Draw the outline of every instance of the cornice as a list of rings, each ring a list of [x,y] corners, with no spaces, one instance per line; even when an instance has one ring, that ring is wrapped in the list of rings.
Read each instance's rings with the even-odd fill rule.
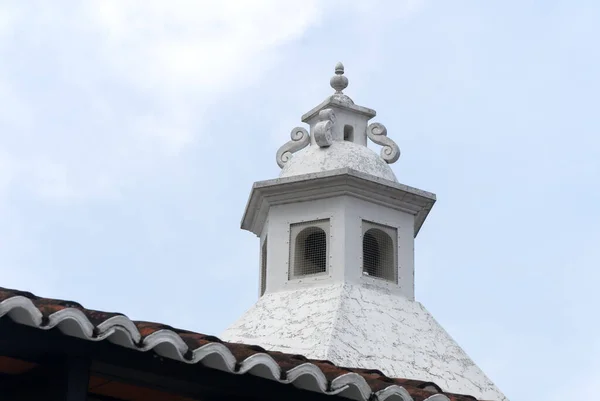
[[[306,113],[301,117],[301,121],[307,123],[319,113],[319,111],[327,107],[335,107],[346,110],[354,112],[365,116],[369,118],[372,118],[376,116],[376,111],[372,109],[354,104],[349,101],[344,101],[335,95],[330,96],[318,105]]]
[[[428,214],[436,200],[435,194],[408,186],[365,174],[349,168],[256,182],[253,186],[241,224],[241,228],[252,232],[258,236],[261,232],[271,206],[328,198],[345,195],[351,196],[398,210],[413,214],[415,218],[414,235],[417,235]]]

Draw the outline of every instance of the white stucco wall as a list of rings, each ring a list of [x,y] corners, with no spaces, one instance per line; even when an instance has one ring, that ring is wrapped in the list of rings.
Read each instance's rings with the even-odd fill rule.
[[[409,299],[414,300],[414,215],[370,202],[365,200],[347,196],[345,203],[345,225],[346,241],[344,250],[345,254],[345,281],[359,284],[368,283],[386,288],[399,287],[401,295]],[[363,256],[362,251],[363,232],[362,227],[363,220],[395,228],[397,232],[396,242],[397,246],[397,261],[398,283],[394,284],[380,279],[362,275]]]
[[[267,292],[274,292],[289,289],[309,287],[321,283],[328,284],[350,282],[359,284],[365,282],[386,288],[399,287],[401,295],[414,300],[414,215],[350,196],[335,196],[330,198],[274,206],[270,208],[268,221],[261,237],[261,243],[267,235]],[[324,219],[329,219],[329,261],[327,274],[290,280],[288,272],[290,265],[290,226],[296,223]],[[368,221],[395,228],[397,232],[397,252],[398,284],[379,279],[362,275],[362,221]]]
[[[266,294],[245,314],[222,334],[223,340],[259,345],[267,349],[300,354],[317,359],[326,359],[341,366],[349,366],[382,370],[389,377],[401,377],[435,382],[445,391],[471,395],[484,400],[508,401],[506,398],[420,303],[406,299],[398,289],[363,284],[325,284]]]
[[[335,103],[331,103],[325,102],[322,106],[323,108],[327,107],[333,111],[336,118],[335,123],[332,128],[332,137],[334,141],[344,141],[344,129],[347,125],[353,127],[353,140],[352,142],[365,147],[367,146],[367,129],[368,123],[372,116],[368,114],[358,113],[354,110],[350,110],[345,107],[336,106]],[[315,124],[319,121],[318,114],[314,114],[312,118],[303,120],[310,125],[311,141],[311,145],[316,145],[313,134],[314,132]],[[360,106],[348,105],[357,109],[362,109]]]
[[[312,145],[294,154],[289,162],[281,170],[280,177],[288,177],[334,170],[342,168],[348,168],[393,182],[397,182],[396,176],[390,166],[375,152],[365,146],[345,141],[335,141],[331,146],[321,148],[316,145]]]

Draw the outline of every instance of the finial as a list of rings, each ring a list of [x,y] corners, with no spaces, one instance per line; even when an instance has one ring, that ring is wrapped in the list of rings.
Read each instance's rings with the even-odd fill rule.
[[[341,94],[344,89],[348,86],[348,79],[344,75],[344,67],[342,63],[338,62],[335,66],[335,75],[330,80],[330,85],[337,93]]]

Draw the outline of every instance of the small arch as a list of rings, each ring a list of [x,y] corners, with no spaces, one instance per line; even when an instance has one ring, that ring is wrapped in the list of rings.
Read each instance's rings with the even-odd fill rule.
[[[379,278],[394,282],[397,282],[396,255],[395,242],[390,235],[383,230],[378,228],[370,228],[363,234],[363,274],[367,276]]]
[[[344,140],[347,141],[354,142],[354,127],[350,125],[345,125],[344,128]]]
[[[328,265],[327,238],[327,232],[320,226],[311,224],[307,227],[305,223],[300,226],[293,225],[291,230],[293,247],[291,254],[292,269],[290,269],[290,278],[295,278],[303,276],[325,273]]]

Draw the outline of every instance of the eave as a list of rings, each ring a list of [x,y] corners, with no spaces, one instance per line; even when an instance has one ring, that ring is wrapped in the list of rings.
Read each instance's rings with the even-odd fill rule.
[[[358,114],[364,115],[370,119],[376,116],[376,111],[372,109],[362,106],[355,105],[354,103],[342,101],[335,97],[337,95],[332,95],[306,113],[301,117],[302,122],[308,123],[312,119],[318,114],[320,110],[329,107],[336,107],[340,109],[351,111]]]
[[[241,228],[250,231],[259,236],[266,221],[270,206],[321,199],[345,195],[354,197],[415,215],[414,234],[415,238],[436,200],[435,194],[408,186],[365,174],[349,168],[256,182],[253,186],[241,224]]]

